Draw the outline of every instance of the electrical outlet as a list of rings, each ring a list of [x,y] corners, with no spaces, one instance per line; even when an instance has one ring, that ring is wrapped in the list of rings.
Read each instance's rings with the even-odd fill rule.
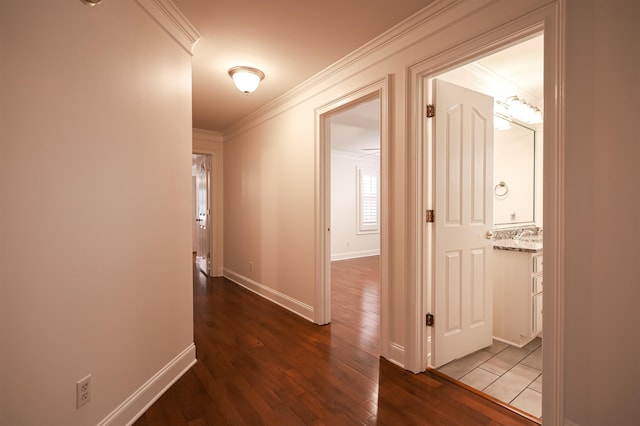
[[[77,409],[78,409],[87,403],[91,400],[91,375],[87,375],[87,376],[80,380],[76,384],[76,397]]]

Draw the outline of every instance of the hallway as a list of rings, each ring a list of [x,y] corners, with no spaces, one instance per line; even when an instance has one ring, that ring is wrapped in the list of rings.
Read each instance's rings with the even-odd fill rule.
[[[223,278],[208,279],[194,268],[194,323],[198,362],[137,420],[136,425],[216,425],[220,424],[273,425],[303,425],[312,424],[357,425],[365,424],[396,425],[454,424],[467,425],[535,425],[530,421],[430,373],[414,375],[379,357],[379,333],[378,256],[332,263],[332,286],[333,324],[326,326],[317,326],[254,294]]]

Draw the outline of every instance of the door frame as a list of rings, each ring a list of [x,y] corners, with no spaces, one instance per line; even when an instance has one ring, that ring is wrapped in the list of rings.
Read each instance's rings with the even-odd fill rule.
[[[376,97],[380,98],[380,351],[382,356],[389,358],[389,277],[389,238],[388,233],[389,221],[389,97],[390,75],[381,78],[325,104],[315,110],[315,202],[317,215],[315,219],[315,297],[313,322],[317,324],[327,324],[331,322],[331,237],[330,233],[331,221],[331,146],[327,131],[329,126],[328,117],[332,114],[365,100]]]
[[[431,332],[425,325],[425,316],[433,302],[432,289],[432,232],[423,220],[424,211],[431,208],[433,176],[432,158],[427,147],[430,123],[424,119],[430,94],[427,82],[450,69],[454,69],[495,51],[500,50],[536,34],[544,33],[544,165],[543,204],[544,214],[545,280],[543,330],[544,337],[543,352],[543,418],[551,424],[561,424],[564,420],[564,386],[562,369],[564,358],[564,209],[564,98],[564,30],[565,2],[559,2],[496,28],[479,36],[470,36],[467,41],[412,66],[407,69],[407,98],[409,102],[409,132],[406,161],[407,175],[412,177],[408,183],[408,219],[407,249],[412,255],[407,257],[407,277],[405,295],[407,318],[405,343],[405,368],[417,372],[427,369],[431,347]]]
[[[222,276],[223,272],[223,207],[222,209],[223,195],[222,144],[223,142],[222,137],[214,132],[205,131],[197,129],[193,129],[192,154],[210,155],[211,163],[209,193],[211,210],[210,215],[210,235],[211,269],[212,276]]]

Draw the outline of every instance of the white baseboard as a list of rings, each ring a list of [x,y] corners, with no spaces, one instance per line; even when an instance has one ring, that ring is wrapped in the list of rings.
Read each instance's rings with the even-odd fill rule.
[[[195,345],[193,343],[177,356],[130,396],[112,412],[97,425],[99,426],[124,425],[131,425],[173,384],[196,363],[196,350]]]
[[[354,252],[332,253],[331,256],[331,261],[344,260],[357,258],[373,256],[380,255],[380,248],[374,249]]]
[[[237,273],[225,268],[224,271],[224,277],[266,299],[271,301],[296,314],[312,322],[314,317],[314,311],[313,307],[297,300]]]
[[[389,348],[389,357],[387,360],[400,367],[404,369],[405,368],[404,355],[404,347],[398,344],[391,342]]]

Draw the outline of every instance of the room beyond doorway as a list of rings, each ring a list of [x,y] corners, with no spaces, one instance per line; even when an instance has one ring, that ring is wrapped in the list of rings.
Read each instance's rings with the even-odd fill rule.
[[[316,302],[313,321],[318,324],[327,324],[331,322],[331,260],[343,259],[380,254],[381,318],[380,334],[381,342],[381,354],[387,357],[388,337],[388,272],[388,169],[389,129],[388,102],[389,78],[385,77],[338,98],[316,110],[318,158],[317,193],[321,212],[316,223],[319,237],[317,247],[317,278],[315,286]],[[376,134],[373,146],[359,147],[347,154],[360,162],[367,156],[377,169],[373,174],[370,167],[351,168],[352,176],[345,179],[355,188],[349,201],[354,205],[353,214],[338,215],[352,221],[349,234],[341,243],[350,250],[335,258],[332,248],[334,240],[333,233],[334,207],[341,205],[333,197],[332,161],[334,142],[340,139],[349,142],[371,131]],[[374,241],[377,245],[373,249],[350,245],[357,240],[358,244],[365,239]],[[361,109],[368,109],[368,114],[361,114]],[[346,122],[340,122],[340,118],[350,117]]]

